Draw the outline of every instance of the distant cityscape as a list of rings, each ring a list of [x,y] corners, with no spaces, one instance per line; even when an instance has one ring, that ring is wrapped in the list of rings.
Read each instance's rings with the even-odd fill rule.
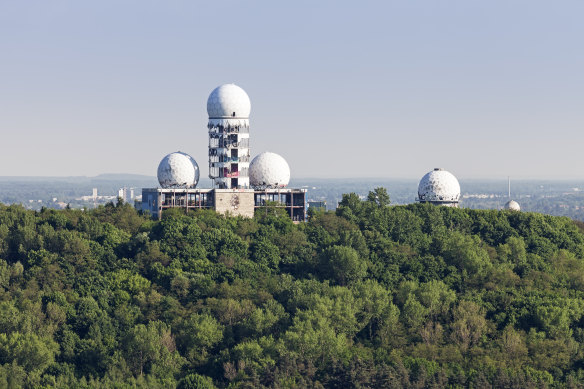
[[[156,177],[129,174],[91,177],[0,177],[0,202],[7,205],[14,204],[22,204],[26,209],[39,210],[43,207],[59,209],[69,207],[79,209],[90,209],[111,202],[117,202],[118,197],[131,204],[141,200],[141,187],[157,187]],[[334,210],[344,194],[354,192],[364,199],[375,187],[383,187],[387,189],[391,199],[391,204],[398,205],[414,203],[417,192],[418,180],[411,179],[295,179],[290,183],[296,187],[307,189],[307,202],[316,205],[318,201],[329,210]],[[522,210],[569,217],[584,222],[584,181],[516,180],[513,184],[513,197],[521,203]],[[478,209],[501,209],[507,200],[507,186],[506,177],[499,180],[460,180],[461,190],[460,207]],[[209,185],[203,178],[202,185]]]

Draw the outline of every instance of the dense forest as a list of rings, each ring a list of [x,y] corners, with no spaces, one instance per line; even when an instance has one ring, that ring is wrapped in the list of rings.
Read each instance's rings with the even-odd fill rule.
[[[111,204],[92,210],[26,210],[20,206],[0,206],[0,387],[5,388],[378,388],[467,387],[480,388],[581,387],[584,379],[584,225],[567,218],[531,213],[447,208],[423,204],[392,206],[384,188],[376,188],[364,201],[354,194],[345,195],[336,212],[312,213],[308,223],[294,224],[274,206],[262,210],[252,219],[225,217],[206,210],[184,214],[177,210],[166,211],[161,221],[150,220],[125,203]]]

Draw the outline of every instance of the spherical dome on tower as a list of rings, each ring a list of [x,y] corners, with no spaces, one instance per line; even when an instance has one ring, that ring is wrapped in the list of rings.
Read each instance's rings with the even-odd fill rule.
[[[290,169],[288,164],[282,156],[271,152],[263,152],[255,157],[250,164],[249,171],[250,183],[252,187],[261,189],[270,188],[278,188],[285,187],[288,185],[290,178]]]
[[[241,88],[234,84],[224,84],[212,90],[207,102],[207,111],[210,119],[231,118],[248,118],[251,110],[251,104],[248,94]]]
[[[418,189],[418,200],[424,202],[458,202],[460,197],[460,186],[458,181],[454,175],[447,171],[439,168],[437,168],[432,171],[428,172],[420,181]]]
[[[197,163],[194,158],[187,154],[179,151],[166,155],[159,164],[157,174],[158,180],[162,188],[195,188],[199,179],[199,168]]]
[[[509,200],[505,205],[504,208],[505,210],[514,211],[520,211],[520,207],[519,203],[513,200]]]

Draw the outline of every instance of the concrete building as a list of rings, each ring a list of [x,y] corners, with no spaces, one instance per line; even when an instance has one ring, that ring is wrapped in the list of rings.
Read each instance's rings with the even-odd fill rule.
[[[285,209],[294,222],[302,222],[306,220],[306,189],[291,189],[287,188],[259,190],[249,189],[217,189],[175,188],[143,188],[141,209],[160,220],[163,210],[173,208],[180,208],[186,211],[198,209],[212,209],[219,213],[234,216],[253,217],[257,209],[267,209],[273,207]]]

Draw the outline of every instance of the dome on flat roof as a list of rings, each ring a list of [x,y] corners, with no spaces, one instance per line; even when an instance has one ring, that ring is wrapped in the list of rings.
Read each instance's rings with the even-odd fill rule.
[[[195,188],[199,179],[199,168],[197,163],[194,158],[187,154],[179,151],[166,155],[159,164],[157,174],[158,180],[162,188]]]
[[[271,188],[278,188],[285,187],[288,185],[290,178],[290,169],[288,164],[284,158],[276,153],[268,152],[263,152],[256,156],[252,161],[249,168],[250,184],[252,187],[260,189]]]
[[[418,189],[418,200],[422,202],[458,202],[460,197],[460,186],[458,181],[454,175],[447,171],[440,168],[436,168],[424,175],[419,184]]]
[[[251,103],[248,95],[242,88],[234,84],[224,84],[212,90],[207,102],[207,111],[210,119],[234,119],[249,118],[251,107]]]

